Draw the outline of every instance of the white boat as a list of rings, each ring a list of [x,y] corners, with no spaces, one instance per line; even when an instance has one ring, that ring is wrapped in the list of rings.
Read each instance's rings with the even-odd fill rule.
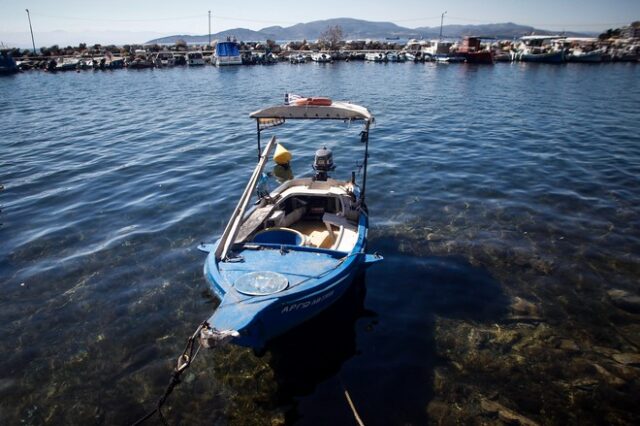
[[[84,70],[93,69],[95,65],[95,62],[93,58],[82,58],[78,61],[77,68],[78,69]]]
[[[566,58],[570,62],[600,63],[603,60],[602,55],[602,51],[600,50],[585,51],[581,49],[573,49]]]
[[[428,46],[424,47],[423,52],[428,55],[432,57],[436,57],[438,55],[449,55],[451,47],[453,46],[453,42],[436,40],[432,40]]]
[[[560,47],[568,51],[565,59],[569,62],[576,62],[597,63],[602,62],[604,53],[603,49],[599,48],[599,44],[600,42],[598,38],[588,37],[569,37],[559,41],[561,45]]]
[[[404,52],[404,56],[407,61],[415,62],[417,60],[417,56],[412,53],[408,52]]]
[[[311,57],[314,62],[323,63],[328,63],[332,62],[332,58],[330,54],[326,53],[313,53]]]
[[[94,60],[94,68],[102,70],[106,70],[119,69],[123,68],[125,65],[125,59],[121,57],[115,57],[109,52],[102,58],[98,61]]]
[[[192,66],[200,66],[205,65],[205,61],[202,53],[198,51],[194,51],[192,52],[188,52],[186,57],[187,65]]]
[[[386,57],[388,62],[405,62],[406,58],[404,54],[399,54],[398,52],[392,51],[391,52],[387,52]]]
[[[219,42],[216,45],[215,51],[212,58],[212,64],[218,66],[238,65],[242,65],[242,58],[240,52],[240,47],[238,43],[230,38],[228,38],[227,41]]]
[[[299,53],[294,55],[293,54],[289,56],[289,60],[291,64],[296,64],[305,63],[307,59],[308,58],[304,55]]]
[[[154,57],[154,63],[156,67],[170,67],[175,65],[175,58],[172,52],[166,51],[164,52],[158,52]]]
[[[464,63],[466,60],[463,56],[450,55],[446,54],[448,55],[438,55],[434,56],[434,60],[439,63]]]
[[[564,38],[561,36],[525,36],[520,39],[520,44],[516,47],[516,51],[511,53],[512,61],[555,63],[557,64],[565,62],[565,55],[563,49],[558,49],[556,44],[552,42]]]
[[[368,53],[364,56],[366,61],[375,62],[380,62],[378,63],[386,62],[388,61],[387,57],[388,56],[383,53]]]
[[[60,57],[56,62],[55,70],[58,71],[65,71],[76,70],[81,59],[77,58],[64,58]]]

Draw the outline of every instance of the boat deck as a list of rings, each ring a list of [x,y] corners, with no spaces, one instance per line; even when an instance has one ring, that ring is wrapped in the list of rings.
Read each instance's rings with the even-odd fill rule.
[[[317,284],[315,280],[333,271],[341,264],[341,259],[347,254],[339,253],[323,253],[310,251],[288,250],[281,251],[277,248],[264,248],[258,249],[250,249],[246,248],[239,253],[245,261],[241,262],[218,262],[219,271],[228,284],[232,286],[240,276],[250,272],[263,271],[269,271],[282,274],[289,280],[288,290],[306,283]]]

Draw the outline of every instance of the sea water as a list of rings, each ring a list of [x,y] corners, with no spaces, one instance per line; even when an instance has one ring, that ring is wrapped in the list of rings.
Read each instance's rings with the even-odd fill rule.
[[[377,119],[370,133],[370,157],[366,193],[370,214],[369,250],[385,256],[332,310],[280,339],[262,356],[234,345],[200,353],[164,407],[164,415],[174,424],[352,424],[354,415],[345,393],[366,425],[485,422],[513,418],[549,424],[632,424],[638,417],[640,326],[638,307],[640,258],[640,68],[635,64],[578,65],[498,64],[491,66],[432,64],[380,64],[354,62],[250,67],[63,73],[32,72],[0,79],[0,345],[0,424],[129,424],[155,406],[188,336],[218,305],[202,274],[204,256],[195,247],[220,235],[256,162],[255,124],[248,113],[281,102],[286,92],[351,101],[368,107]],[[327,145],[334,152],[335,176],[347,179],[353,169],[361,181],[363,152],[358,123],[290,123],[265,132],[263,139],[275,134],[292,153],[295,176],[310,175],[314,151]]]

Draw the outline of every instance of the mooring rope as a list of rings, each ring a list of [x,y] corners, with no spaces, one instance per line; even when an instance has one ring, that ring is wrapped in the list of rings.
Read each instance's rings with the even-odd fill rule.
[[[354,403],[353,402],[348,391],[345,386],[343,381],[341,377],[339,377],[340,383],[343,389],[345,397],[354,416],[354,418],[358,426],[365,426],[364,423],[358,413]]]
[[[208,325],[205,320],[196,330],[188,340],[184,350],[178,358],[176,367],[174,369],[169,384],[164,393],[157,402],[155,408],[132,424],[132,426],[139,426],[154,415],[157,412],[163,424],[168,425],[167,421],[162,412],[162,407],[171,393],[180,382],[180,377],[191,364],[199,352],[201,346],[199,343],[197,349],[194,350],[196,341],[202,329]]]

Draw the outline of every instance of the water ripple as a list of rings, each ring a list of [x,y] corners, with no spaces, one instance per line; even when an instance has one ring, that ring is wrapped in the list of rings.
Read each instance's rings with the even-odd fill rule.
[[[170,416],[182,423],[267,423],[314,418],[340,423],[351,422],[334,379],[340,370],[365,418],[423,424],[430,380],[449,404],[467,403],[462,394],[483,392],[507,367],[504,347],[484,363],[470,357],[472,336],[498,323],[527,341],[531,327],[503,321],[504,299],[523,297],[538,302],[546,317],[534,332],[551,342],[561,338],[621,352],[638,351],[638,317],[612,306],[607,290],[638,291],[640,228],[640,88],[637,66],[561,67],[501,63],[493,67],[399,64],[339,63],[328,65],[184,69],[53,74],[33,72],[0,81],[0,125],[4,132],[0,146],[0,280],[0,357],[6,361],[0,381],[0,423],[127,423],[161,392],[170,363],[194,325],[210,314],[216,305],[201,275],[203,258],[194,250],[197,243],[220,234],[255,162],[254,125],[247,114],[267,104],[280,102],[283,93],[319,94],[364,104],[377,116],[372,132],[368,199],[372,222],[371,245],[388,256],[388,267],[368,276],[366,305],[377,319],[356,318],[344,329],[343,354],[334,359],[324,353],[329,344],[313,349],[329,361],[325,375],[273,358],[259,359],[236,347],[208,356],[174,401]],[[324,145],[333,148],[339,176],[348,176],[361,154],[357,126],[289,123],[273,133],[294,153],[293,172],[308,176],[314,150]],[[523,352],[529,357],[530,380],[559,395],[585,371],[583,354],[569,362],[565,376],[555,374],[549,352]],[[590,358],[627,381],[616,400],[592,410],[612,416],[606,422],[629,423],[637,409],[629,402],[637,392],[637,370],[589,354]],[[554,424],[589,418],[590,409],[574,405],[575,417],[562,417],[564,398],[551,396],[542,403],[510,387],[508,377],[500,390],[536,420],[544,410]],[[439,359],[456,362],[462,372],[438,370]],[[478,300],[460,297],[471,288]],[[363,379],[374,372],[381,385]],[[495,376],[481,376],[489,364]],[[201,367],[210,360],[216,368]]]

